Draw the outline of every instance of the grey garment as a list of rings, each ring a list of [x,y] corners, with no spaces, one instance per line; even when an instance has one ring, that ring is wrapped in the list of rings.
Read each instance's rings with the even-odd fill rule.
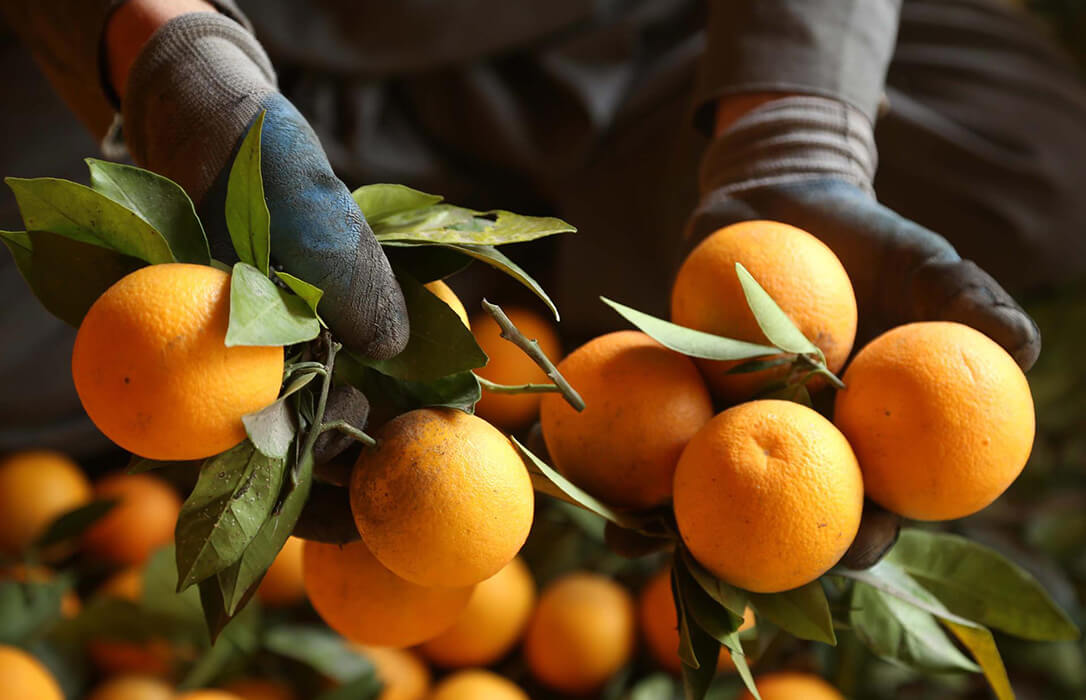
[[[902,0],[758,0],[751,2],[715,0],[710,6],[706,55],[701,65],[697,87],[698,120],[705,129],[712,112],[711,102],[723,95],[747,92],[795,92],[840,99],[851,104],[873,120],[882,93],[886,69],[891,57]]]

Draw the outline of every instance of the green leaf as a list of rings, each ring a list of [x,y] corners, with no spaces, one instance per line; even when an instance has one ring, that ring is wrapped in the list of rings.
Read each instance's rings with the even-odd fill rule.
[[[378,404],[387,405],[387,415],[396,415],[419,408],[428,407],[447,407],[473,413],[475,405],[481,397],[481,388],[476,376],[469,371],[447,376],[430,382],[415,382],[387,376],[372,368],[363,366],[342,350],[337,363],[337,379],[342,379],[359,389],[370,399],[372,410],[377,411]],[[349,368],[352,363],[356,368]]]
[[[374,671],[374,665],[368,658],[356,651],[341,637],[325,628],[303,625],[283,624],[268,629],[264,638],[264,645],[269,651],[305,664],[320,674],[341,682],[345,682]]]
[[[175,258],[165,238],[138,215],[103,194],[81,184],[53,178],[22,179],[9,177],[5,180],[14,193],[27,230],[48,232],[107,249],[154,264],[174,262]]]
[[[285,462],[265,456],[248,439],[230,450],[207,460],[202,467],[195,487],[183,505],[178,519],[175,538],[177,543],[177,568],[182,590],[223,570],[238,560],[247,546],[255,537],[273,509],[282,482]]]
[[[116,505],[117,501],[109,499],[102,499],[93,501],[83,506],[67,511],[52,521],[46,529],[35,541],[33,546],[37,549],[43,549],[55,544],[80,536],[84,531],[104,516]]]
[[[443,197],[422,192],[400,184],[377,183],[360,187],[352,192],[352,196],[367,220],[372,226],[377,221],[399,213],[431,206],[441,202]]]
[[[0,238],[10,250],[21,274],[36,297],[50,313],[73,327],[78,327],[86,313],[100,295],[121,278],[145,264],[138,259],[120,254],[110,249],[71,239],[62,235],[44,232],[0,232]]]
[[[612,509],[575,485],[532,453],[514,437],[509,438],[521,453],[535,490],[589,511],[624,528],[641,531],[643,523],[635,517]]]
[[[228,612],[231,616],[244,606],[254,593],[262,578],[293,531],[310,491],[312,483],[313,462],[311,453],[307,455],[303,453],[297,467],[289,471],[290,477],[286,481],[285,492],[280,495],[280,501],[236,562],[217,575]]]
[[[271,459],[285,461],[294,439],[297,428],[294,415],[287,403],[285,395],[260,411],[243,416],[242,420],[250,443],[265,457]],[[298,382],[307,381],[312,378],[312,374],[299,378]]]
[[[602,301],[611,307],[632,324],[664,346],[691,357],[722,361],[732,361],[779,354],[778,348],[723,337],[688,328],[657,318],[601,296]]]
[[[473,258],[451,247],[428,245],[409,245],[390,244],[381,246],[394,269],[401,270],[423,283],[444,279],[465,269],[471,264]]]
[[[229,669],[238,669],[244,667],[260,647],[261,617],[258,606],[249,606],[225,625],[217,639],[196,661],[178,686],[182,690],[205,687],[227,674]]]
[[[92,188],[137,214],[165,238],[177,262],[209,265],[210,254],[206,235],[190,198],[178,184],[155,173],[133,166],[87,158]]]
[[[863,583],[856,583],[853,590],[850,614],[850,622],[856,634],[872,652],[885,660],[927,673],[938,673],[954,671],[979,671],[978,667],[961,653],[948,638],[932,614],[889,595],[878,589]]]
[[[737,261],[736,271],[750,309],[767,340],[782,351],[799,354],[815,354],[821,356],[821,350],[802,334],[794,323],[742,264]]]
[[[684,567],[705,592],[709,596],[741,619],[745,615],[748,597],[746,592],[720,580],[702,566],[685,547],[680,547],[677,551]]]
[[[671,574],[672,592],[678,620],[679,642],[678,654],[681,661],[681,674],[685,700],[701,700],[705,695],[715,675],[720,651],[720,643],[695,623],[686,602],[681,582],[678,577],[677,567],[673,567]]]
[[[462,253],[467,256],[481,261],[505,273],[526,287],[545,303],[554,315],[556,320],[561,320],[556,306],[540,285],[526,272],[510,259],[493,246],[481,246],[446,244],[434,244]],[[409,247],[420,247],[419,244],[411,244],[399,243],[398,245]],[[386,246],[392,245],[392,242],[384,242]]]
[[[156,635],[205,646],[209,641],[198,591],[193,587],[178,593],[178,576],[175,547],[171,544],[155,552],[144,568],[141,611],[157,621],[152,629],[151,637]]]
[[[226,223],[232,243],[239,260],[255,267],[266,277],[269,273],[270,259],[270,216],[265,199],[261,170],[261,134],[265,112],[261,112],[249,129],[232,164],[227,185],[225,212]]]
[[[481,212],[451,205],[434,203],[429,206],[406,209],[369,219],[375,235],[379,241],[456,244],[476,246],[490,246],[526,242],[557,234],[575,232],[576,228],[557,218],[525,216],[502,210]]]
[[[833,626],[833,622],[825,592],[819,580],[815,580],[799,588],[774,594],[750,594],[750,600],[758,614],[798,638],[836,645],[836,638]]]
[[[750,360],[735,366],[728,370],[725,374],[741,374],[757,372],[782,366],[793,363],[796,360],[790,356],[775,356],[770,358]]]
[[[64,577],[58,577],[52,580],[43,582],[19,582],[10,580],[0,581],[0,644],[16,645],[22,644],[39,635],[60,620],[62,599],[71,588],[71,581]]]
[[[320,322],[318,310],[318,306],[323,294],[323,290],[301,279],[282,271],[276,271],[275,273],[295,294],[303,299],[313,312]]]
[[[1079,630],[1041,586],[1029,573],[993,550],[956,535],[905,528],[888,557],[940,600],[951,611],[963,617],[1023,638],[1038,641],[1074,640],[1079,638]]]
[[[674,697],[675,687],[674,680],[667,673],[657,672],[639,680],[630,690],[626,700],[670,700]]]
[[[419,382],[428,382],[486,365],[487,357],[479,347],[474,337],[453,310],[420,283],[401,271],[397,276],[406,303],[410,324],[410,336],[406,347],[401,353],[387,360],[358,360],[388,376]]]
[[[125,472],[129,474],[134,474],[169,468],[191,468],[192,471],[197,471],[203,461],[199,460],[189,460],[165,461],[153,460],[136,455],[132,455],[127,466]]]
[[[320,333],[320,325],[314,313],[303,299],[277,287],[270,279],[249,264],[241,262],[234,265],[231,279],[229,323],[226,338],[226,346],[283,346],[311,340]]]

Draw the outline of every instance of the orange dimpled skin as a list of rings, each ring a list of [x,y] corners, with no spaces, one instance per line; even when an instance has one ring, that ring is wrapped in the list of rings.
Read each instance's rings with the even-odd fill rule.
[[[455,587],[472,585],[494,575],[515,556],[527,538],[534,514],[534,493],[526,466],[508,438],[481,418],[454,409],[436,408],[410,411],[385,424],[377,434],[378,445],[362,452],[352,473],[350,488],[351,507],[359,532],[375,557],[398,576],[421,585]]]
[[[1027,379],[1009,354],[987,336],[965,325],[951,322],[925,322],[896,327],[875,339],[858,353],[843,377],[847,387],[836,396],[835,422],[853,445],[863,473],[867,494],[886,509],[916,520],[948,520],[972,515],[998,498],[1020,474],[1030,456],[1035,432],[1034,406]]]
[[[107,290],[91,307],[81,325],[73,348],[72,369],[75,386],[84,408],[99,430],[121,447],[143,457],[161,460],[197,460],[225,451],[246,437],[241,417],[260,409],[276,400],[283,374],[283,351],[281,347],[225,346],[230,304],[230,275],[209,266],[174,263],[147,266],[127,275]]]
[[[632,653],[635,640],[635,606],[628,592],[615,582],[601,575],[584,572],[574,572],[552,582],[543,592],[529,626],[524,649],[526,662],[533,675],[541,682],[557,691],[573,694],[587,693],[600,687],[626,664]]]
[[[696,559],[718,577],[743,589],[761,593],[779,592],[801,586],[821,576],[837,562],[851,544],[859,528],[864,495],[861,472],[848,442],[832,423],[810,408],[788,401],[762,400],[745,403],[722,412],[697,433],[684,451],[675,474],[674,511],[682,539]]]
[[[501,337],[501,328],[489,314],[481,313],[472,317],[470,327],[479,345],[489,358],[486,366],[475,371],[479,376],[497,384],[513,385],[550,382],[543,370],[517,346]],[[475,413],[503,430],[514,431],[525,427],[538,417],[542,394],[498,394],[484,389],[481,400],[476,404]],[[556,364],[561,358],[561,344],[553,323],[541,315],[528,309],[513,307],[503,310],[510,320],[525,337],[536,340],[544,354]]]
[[[837,257],[824,243],[801,229],[779,222],[758,220],[738,223],[718,230],[703,241],[689,254],[678,272],[671,294],[671,320],[676,324],[727,337],[758,343],[766,343],[766,339],[749,308],[736,272],[736,262],[741,263],[805,335],[824,352],[829,370],[836,372],[845,364],[854,343],[858,319],[855,295],[847,273]],[[733,403],[753,398],[781,376],[774,370],[729,375],[725,373],[738,362],[697,361],[716,394]]]
[[[64,700],[64,696],[58,683],[44,665],[33,656],[16,647],[0,645],[0,697],[24,700]]]
[[[632,508],[649,508],[666,502],[671,496],[674,470],[685,444],[714,414],[708,390],[692,360],[661,345],[641,331],[622,331],[600,336],[577,349],[558,365],[559,371],[581,395],[587,407],[578,413],[558,394],[547,394],[542,402],[541,421],[544,439],[555,467],[577,485],[610,505]]]
[[[439,634],[452,625],[465,608],[472,592],[472,587],[452,588],[423,587],[402,579],[381,565],[362,541],[341,546],[306,540],[303,552],[305,586],[310,602],[327,624],[346,638],[360,644],[401,647],[417,644]]]
[[[755,683],[762,700],[844,700],[844,696],[834,687],[821,678],[812,674],[792,671],[781,671],[757,677]],[[745,689],[738,700],[754,700],[754,695]]]

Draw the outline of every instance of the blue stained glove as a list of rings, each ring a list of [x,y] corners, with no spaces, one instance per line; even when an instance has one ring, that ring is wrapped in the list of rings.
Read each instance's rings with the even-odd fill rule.
[[[751,112],[713,142],[703,160],[701,176],[703,195],[687,226],[688,243],[695,244],[720,227],[743,220],[772,219],[803,228],[825,242],[839,257],[854,286],[860,311],[861,334],[869,336],[893,326],[915,321],[946,320],[961,322],[982,331],[1006,349],[1025,370],[1032,366],[1040,353],[1040,335],[1036,324],[994,279],[970,261],[962,259],[946,239],[877,203],[870,189],[875,157],[870,123],[851,107],[825,98],[795,97],[773,101]]]
[[[199,205],[214,256],[225,261],[234,259],[223,216],[228,173],[239,144],[259,112],[266,111],[262,136],[261,161],[265,194],[270,214],[273,264],[325,290],[319,311],[346,347],[378,360],[399,353],[407,343],[409,327],[404,301],[388,262],[363,215],[344,184],[335,176],[317,137],[307,121],[276,88],[274,72],[263,50],[244,28],[220,14],[200,13],[177,17],[159,29],[143,49],[131,71],[123,106],[125,136],[135,161],[180,183]]]

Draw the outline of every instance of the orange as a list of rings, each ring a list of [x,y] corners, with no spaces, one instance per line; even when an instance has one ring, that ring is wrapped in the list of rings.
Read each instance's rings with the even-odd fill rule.
[[[864,494],[861,472],[847,440],[825,417],[798,403],[776,400],[761,400],[742,404],[720,413],[694,436],[684,451],[675,474],[674,510],[681,537],[695,558],[720,579],[749,591],[769,593],[792,589],[816,579],[835,564],[850,546],[859,528]]]
[[[5,693],[4,697],[39,700],[64,700],[64,696],[59,685],[47,668],[33,656],[18,648],[12,646],[0,645],[0,692]]]
[[[722,228],[701,242],[688,256],[678,272],[671,294],[671,320],[676,324],[719,335],[757,343],[768,343],[748,305],[736,272],[736,262],[741,263],[793,321],[802,333],[824,352],[829,370],[836,372],[844,365],[854,343],[857,324],[857,308],[854,292],[846,271],[834,253],[814,236],[796,227],[773,221],[746,221]],[[715,393],[732,403],[752,398],[783,377],[782,370],[765,370],[754,373],[727,375],[727,370],[739,363],[697,360]]]
[[[142,597],[143,581],[143,573],[141,568],[133,566],[116,573],[109,577],[98,589],[97,593],[138,603]]]
[[[222,690],[232,693],[242,700],[293,700],[297,697],[291,688],[284,682],[251,677],[236,679],[224,685]]]
[[[211,689],[204,689],[191,691],[179,695],[173,700],[245,700],[235,694],[221,690]]]
[[[230,275],[209,266],[173,263],[152,265],[134,271],[111,286],[91,307],[80,326],[73,349],[72,369],[75,386],[84,408],[99,430],[124,449],[147,458],[162,460],[187,460],[204,458],[227,450],[245,438],[242,416],[259,410],[277,399],[283,372],[282,347],[225,346],[230,304]]]
[[[554,581],[544,589],[529,626],[525,642],[525,656],[529,669],[538,680],[555,690],[569,694],[586,693],[597,689],[626,664],[633,651],[636,633],[634,603],[627,591],[609,578],[589,572],[574,572]]]
[[[377,433],[378,446],[363,450],[352,473],[350,488],[351,506],[360,535],[379,562],[397,575],[418,585],[457,587],[473,585],[493,575],[513,559],[527,537],[533,519],[534,493],[524,462],[507,437],[481,418],[454,409],[435,408],[410,411],[385,424]]]
[[[452,309],[464,324],[464,325],[470,329],[470,324],[466,310],[458,296],[453,291],[443,280],[436,280],[424,285],[427,289]]]
[[[135,675],[122,675],[108,680],[98,685],[86,700],[174,700],[174,689],[155,677]]]
[[[18,564],[0,570],[0,580],[7,579],[21,582],[40,583],[47,583],[55,577],[54,571],[45,566],[37,565]],[[63,617],[69,619],[76,617],[82,608],[81,602],[75,590],[69,589],[62,595],[60,612]]]
[[[107,514],[88,529],[83,536],[83,544],[88,553],[117,564],[132,566],[143,564],[156,549],[172,541],[177,518],[181,507],[181,500],[172,487],[160,478],[147,474],[128,474],[118,473],[105,477],[95,484],[95,495],[101,499],[113,499],[118,502]]]
[[[430,700],[529,700],[529,696],[511,681],[490,671],[479,669],[472,669],[457,672],[447,677],[438,684],[430,696]]]
[[[71,510],[87,504],[92,498],[91,485],[78,465],[62,454],[48,451],[27,451],[10,455],[0,460],[0,553],[14,556],[23,552],[58,517]]]
[[[678,619],[671,587],[671,571],[669,566],[658,572],[650,579],[641,592],[638,605],[639,620],[646,643],[653,659],[663,668],[676,675],[681,673],[682,663],[678,653],[679,644]],[[718,658],[717,671],[733,671],[735,667],[727,650],[722,648]],[[754,611],[747,606],[743,621],[739,629],[743,632],[753,627],[755,623]]]
[[[473,666],[487,666],[505,656],[521,637],[526,627],[535,603],[535,584],[529,569],[520,558],[515,558],[496,574],[477,585],[464,612],[452,627],[440,635],[424,643],[419,650],[431,663],[448,668],[459,668]]]
[[[1027,379],[1009,354],[982,333],[962,324],[947,322],[924,322],[897,327],[876,338],[859,352],[843,377],[848,388],[837,394],[834,419],[854,447],[861,467],[868,496],[887,509],[916,520],[946,520],[969,516],[993,502],[1020,474],[1029,458],[1035,433],[1034,405]]]
[[[478,376],[495,383],[509,385],[551,382],[542,369],[516,345],[501,337],[501,328],[488,313],[479,313],[472,317],[470,327],[479,345],[489,358],[486,366],[475,371]],[[475,413],[506,431],[517,431],[531,424],[538,416],[542,394],[498,394],[484,389],[481,400],[476,404]],[[502,310],[525,337],[536,340],[544,354],[556,364],[561,358],[561,346],[554,323],[531,309],[513,307]]]
[[[270,607],[290,606],[301,602],[305,596],[302,559],[303,541],[299,538],[290,536],[266,573],[257,590],[257,595],[263,604]]]
[[[760,676],[754,679],[762,700],[844,700],[844,696],[835,688],[820,677],[807,673],[787,671],[781,671]],[[753,695],[748,691],[744,690],[738,700],[753,700]]]
[[[473,588],[428,588],[406,581],[385,568],[370,552],[363,542],[354,542],[342,546],[306,540],[303,553],[305,587],[312,605],[327,624],[349,640],[362,644],[402,647],[413,645],[437,635],[452,625],[468,603]]]
[[[666,348],[642,332],[620,331],[597,337],[570,354],[557,368],[581,395],[587,407],[579,414],[559,395],[546,395],[542,402],[541,421],[544,439],[555,467],[578,486],[611,505],[632,508],[647,508],[662,504],[671,498],[674,469],[685,444],[714,415],[709,392],[691,359]]]
[[[361,646],[360,650],[369,658],[376,668],[377,675],[384,687],[377,700],[424,700],[430,691],[431,679],[430,671],[424,662],[412,651],[385,647]]]

